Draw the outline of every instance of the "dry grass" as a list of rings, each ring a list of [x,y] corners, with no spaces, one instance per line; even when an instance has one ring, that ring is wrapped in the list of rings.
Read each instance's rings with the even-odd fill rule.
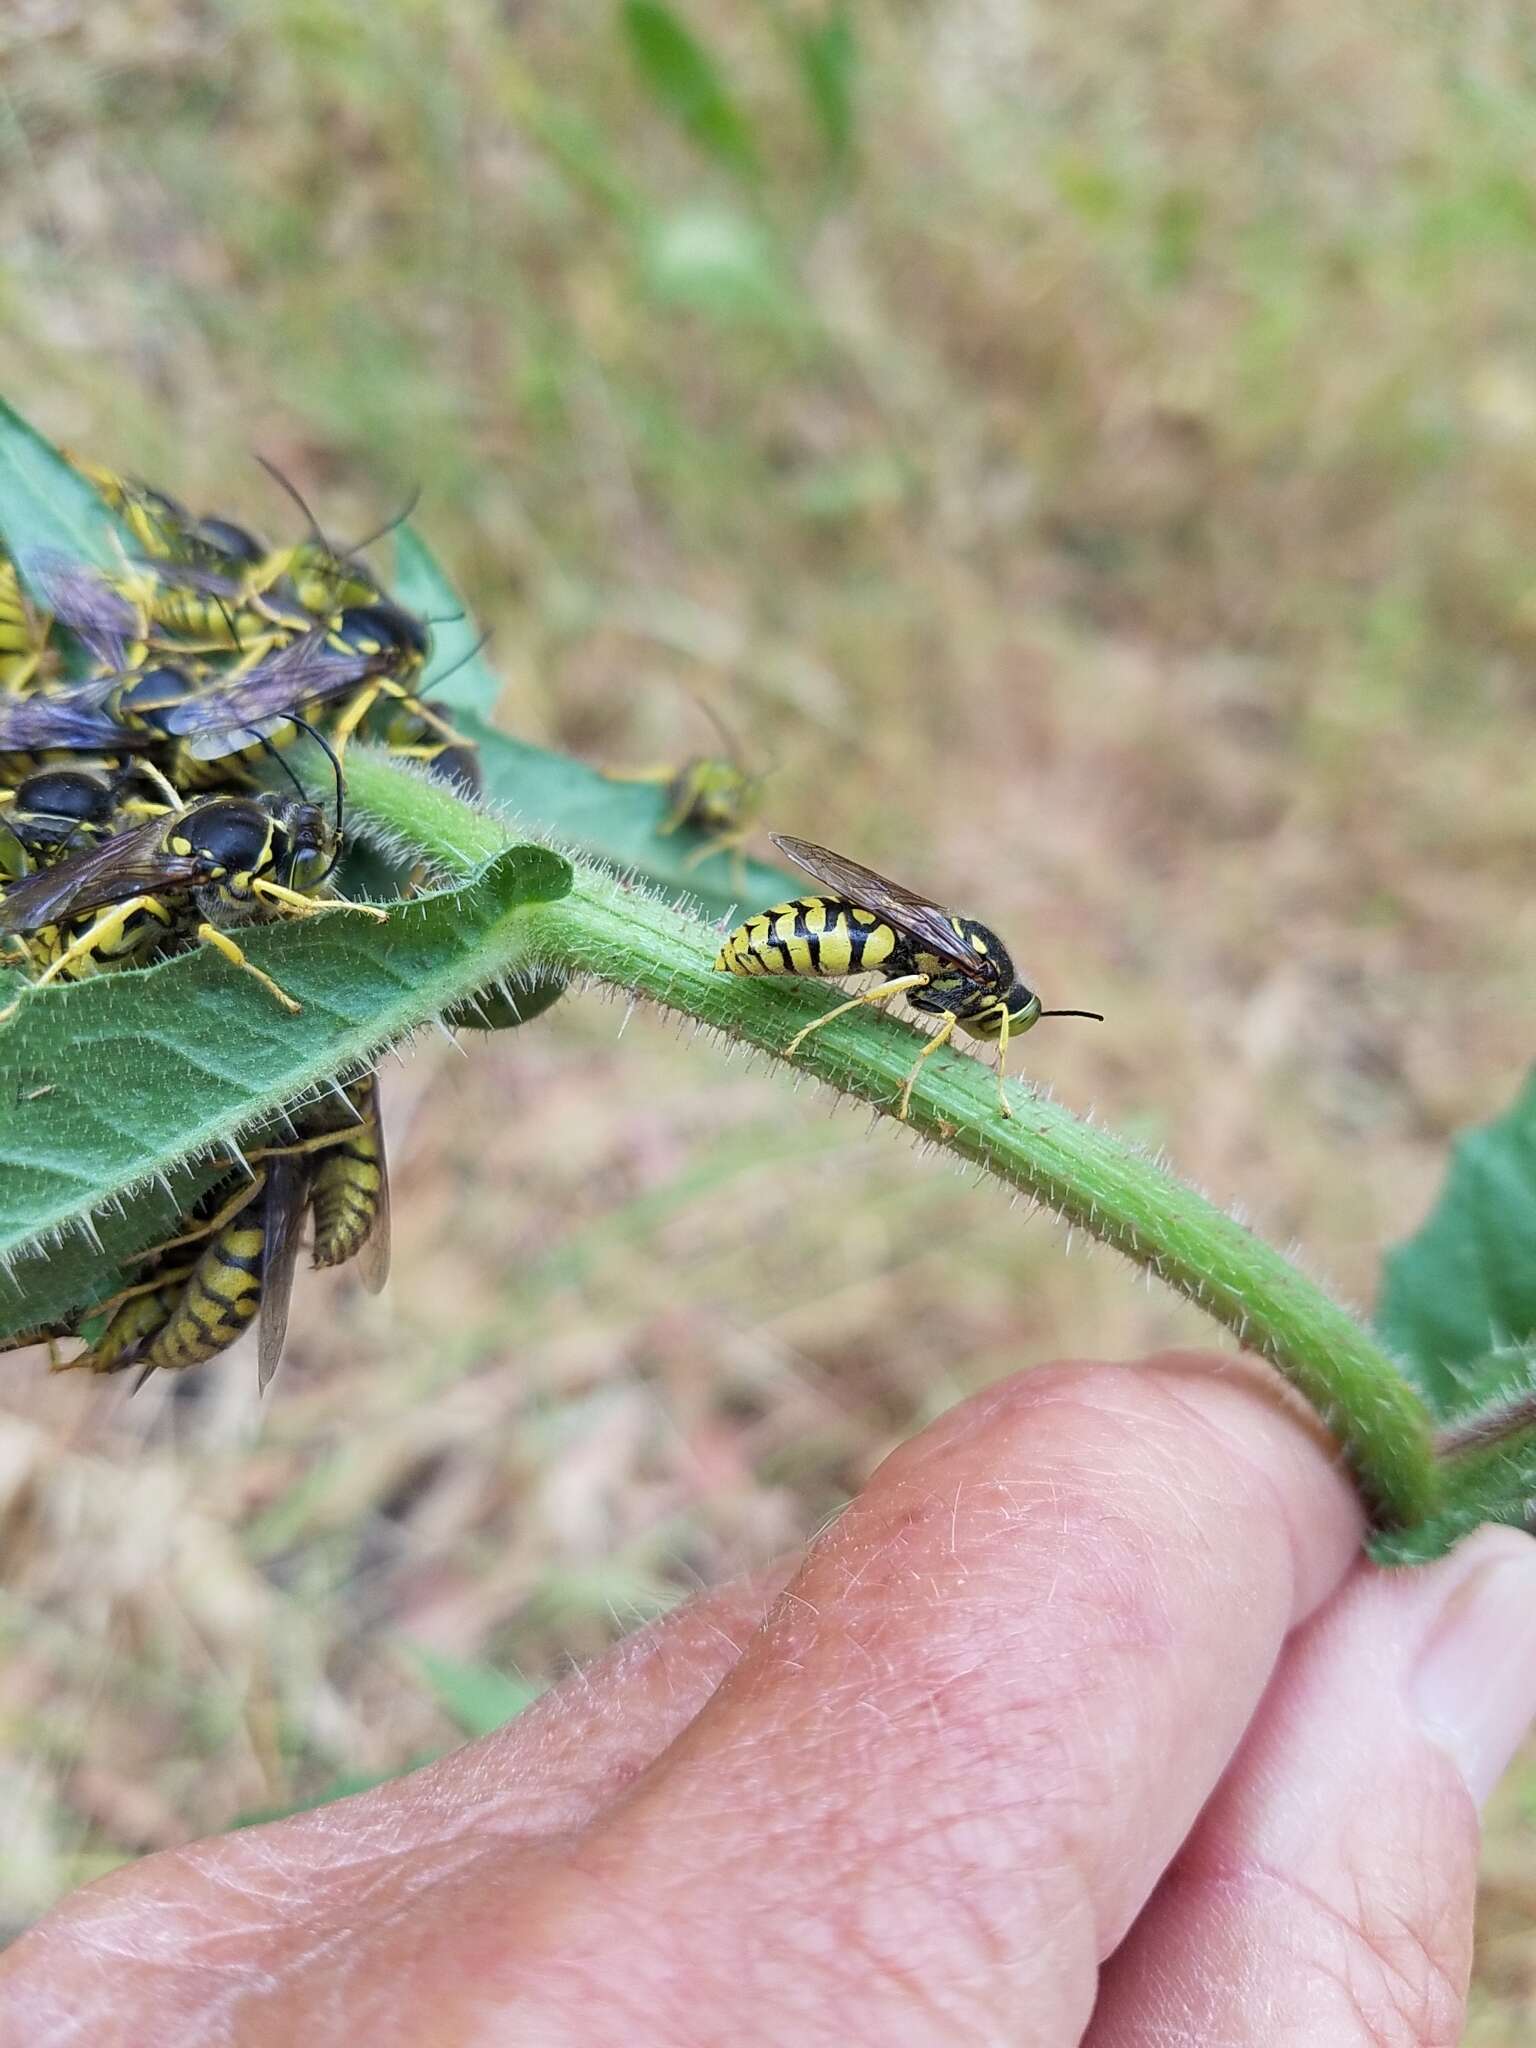
[[[343,532],[423,484],[426,523],[497,636],[508,726],[613,761],[687,750],[701,737],[682,686],[718,693],[776,773],[772,819],[929,883],[1013,935],[1051,1000],[1101,1005],[1112,1021],[1029,1040],[1032,1072],[1144,1137],[1361,1300],[1383,1248],[1422,1214],[1454,1129],[1503,1105],[1530,1055],[1536,835],[1524,762],[1536,752],[1536,388],[1522,340],[1536,274],[1532,59],[1518,9],[1097,4],[880,9],[864,24],[857,176],[836,191],[765,14],[697,4],[765,141],[763,180],[741,191],[667,127],[586,7],[144,0],[132,9],[26,0],[9,14],[0,142],[10,225],[0,385],[55,435],[259,524],[282,521],[246,451],[257,445],[295,472]],[[542,1680],[657,1604],[803,1536],[903,1434],[972,1385],[1058,1350],[1126,1355],[1201,1326],[1127,1273],[813,1096],[644,1017],[575,1002],[465,1061],[426,1045],[394,1080],[398,1277],[383,1306],[317,1280],[301,1291],[286,1378],[259,1419],[240,1364],[136,1400],[10,1368],[0,1433],[4,1913],[15,1923],[106,1863],[440,1748],[474,1712],[410,1647]],[[1496,2048],[1532,2037],[1531,1766],[1495,1811],[1473,2041]]]

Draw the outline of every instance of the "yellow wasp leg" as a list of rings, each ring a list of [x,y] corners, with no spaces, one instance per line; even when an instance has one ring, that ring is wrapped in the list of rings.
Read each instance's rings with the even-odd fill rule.
[[[238,945],[224,933],[206,921],[197,926],[195,935],[200,942],[210,946],[228,960],[261,983],[275,999],[294,1015],[301,1013],[302,1005],[283,990],[272,978],[250,963]]]
[[[178,1268],[174,1268],[151,1279],[125,1288],[86,1312],[87,1317],[112,1314],[126,1302],[142,1295],[173,1286],[190,1276],[194,1266],[190,1262]],[[70,1367],[80,1361],[70,1360]],[[138,1256],[148,1257],[153,1254],[146,1253]]]
[[[1010,1023],[1008,1011],[1005,1004],[1001,1013],[999,1035],[998,1084],[1000,1114],[1006,1119],[1012,1120],[1012,1112],[1007,1100],[1005,1090],[1005,1080],[1006,1058],[1010,1033]]]
[[[342,756],[347,743],[382,694],[386,694],[383,681],[379,678],[370,686],[361,689],[337,720],[329,736],[338,758]]]
[[[74,961],[86,957],[100,945],[120,937],[132,916],[142,909],[154,905],[155,898],[141,894],[107,910],[69,945],[36,979],[32,986],[40,987],[64,975]],[[7,1022],[21,1005],[19,997],[0,1011],[0,1023]]]
[[[903,1122],[907,1119],[912,1091],[924,1062],[945,1044],[952,1035],[958,1021],[957,1013],[945,1011],[938,1030],[930,1036],[906,1077],[899,1103],[898,1116]]]
[[[189,1231],[131,1256],[127,1263],[138,1263],[177,1248],[199,1242],[218,1231],[253,1200],[265,1184],[266,1173],[258,1173],[238,1187],[212,1218]],[[161,1285],[165,1282],[157,1280],[150,1285]]]
[[[807,1036],[839,1017],[864,1005],[882,1002],[894,995],[916,987],[927,985],[931,977],[925,974],[913,974],[892,979],[835,1007],[797,1032],[785,1049],[786,1056],[792,1056]]]
[[[376,908],[342,899],[330,899],[319,901],[264,878],[257,878],[252,883],[252,892],[263,900],[280,904],[292,915],[301,917],[329,912],[350,912],[367,916],[379,922],[387,921],[387,913]]]

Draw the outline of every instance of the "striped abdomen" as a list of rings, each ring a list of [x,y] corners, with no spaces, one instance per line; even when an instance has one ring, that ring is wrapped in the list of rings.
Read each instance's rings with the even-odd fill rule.
[[[174,1312],[181,1290],[174,1280],[133,1294],[116,1308],[107,1325],[92,1347],[72,1363],[97,1373],[112,1373],[132,1362],[129,1354],[163,1327]]]
[[[214,1234],[197,1260],[173,1312],[158,1335],[138,1353],[138,1362],[149,1368],[182,1369],[203,1363],[228,1347],[250,1326],[260,1305],[267,1234],[264,1204],[257,1200]]]
[[[316,1267],[331,1267],[351,1261],[369,1239],[378,1217],[384,1182],[384,1168],[377,1122],[371,1121],[315,1155],[308,1189],[313,1221],[313,1262]]]
[[[843,899],[808,894],[751,916],[725,939],[714,965],[716,971],[745,975],[780,974],[840,977],[888,967],[901,942],[894,928],[875,913]]]

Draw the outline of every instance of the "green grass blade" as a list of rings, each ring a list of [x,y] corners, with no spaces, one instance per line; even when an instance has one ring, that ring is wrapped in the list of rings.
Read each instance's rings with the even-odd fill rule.
[[[672,9],[657,0],[627,0],[621,11],[623,32],[633,60],[653,98],[701,150],[741,178],[756,179],[759,169],[758,154],[747,119],[727,86],[719,66],[695,34]]]

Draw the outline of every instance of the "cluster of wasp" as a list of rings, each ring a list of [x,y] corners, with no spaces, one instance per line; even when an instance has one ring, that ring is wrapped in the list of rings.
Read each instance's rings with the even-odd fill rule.
[[[382,919],[384,912],[337,898],[330,885],[343,850],[345,748],[359,734],[475,789],[475,750],[422,699],[430,625],[390,599],[356,549],[336,550],[314,529],[301,544],[274,548],[231,520],[194,517],[165,494],[77,461],[130,540],[117,574],[40,553],[21,562],[0,552],[0,961],[35,986],[134,968],[195,945],[209,946],[289,1012],[300,1005],[245,956],[234,934],[248,922],[342,912]],[[9,1341],[83,1340],[85,1349],[65,1362],[101,1372],[189,1367],[214,1357],[258,1320],[259,1373],[264,1386],[282,1350],[291,1280],[307,1212],[317,1267],[357,1260],[366,1284],[381,1286],[388,1260],[388,1186],[375,1075],[370,1071],[284,1113],[271,1135],[210,1184],[169,1237],[134,1261],[132,1284],[64,1321]],[[311,800],[286,755],[299,735],[324,753],[335,789],[330,807]],[[0,1035],[29,995],[27,987],[0,1011]]]

